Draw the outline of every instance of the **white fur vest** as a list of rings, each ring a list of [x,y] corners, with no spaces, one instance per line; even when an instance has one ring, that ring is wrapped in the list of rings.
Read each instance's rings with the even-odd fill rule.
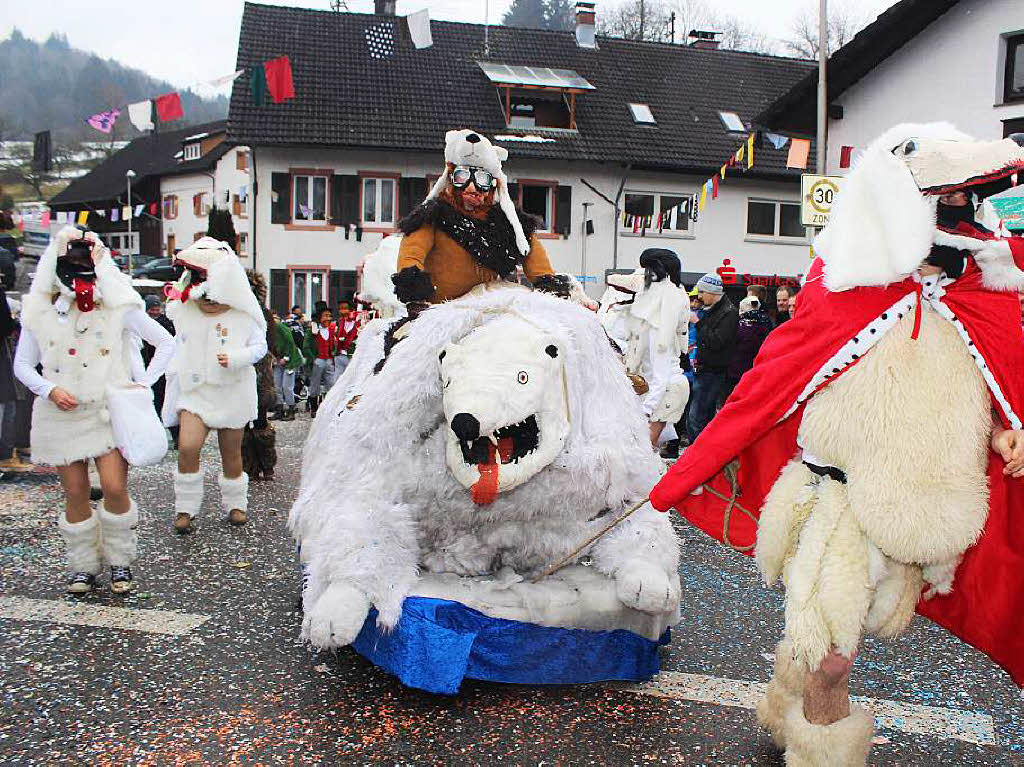
[[[178,376],[181,391],[189,391],[205,385],[230,386],[245,380],[253,375],[251,365],[227,368],[220,365],[217,359],[217,354],[224,353],[237,357],[244,354],[246,345],[255,325],[251,316],[233,308],[216,315],[204,314],[193,300],[185,303],[173,302],[168,304],[166,314],[174,323],[178,340],[177,353],[167,369]]]
[[[977,540],[988,514],[987,462],[992,421],[990,396],[983,378],[955,327],[925,304],[919,340],[912,340],[913,312],[908,313],[866,356],[808,402],[800,427],[799,442],[807,452],[847,472],[850,507],[868,538],[890,557],[904,563],[925,564],[953,559]]]
[[[61,321],[52,302],[40,294],[31,293],[24,298],[22,320],[24,324],[34,335],[39,347],[43,377],[74,395],[79,402],[84,404],[104,401],[106,385],[127,382],[130,378],[129,346],[124,342],[124,315],[135,305],[123,305],[112,309],[106,308],[99,302],[92,311],[82,313],[73,302],[65,319]]]

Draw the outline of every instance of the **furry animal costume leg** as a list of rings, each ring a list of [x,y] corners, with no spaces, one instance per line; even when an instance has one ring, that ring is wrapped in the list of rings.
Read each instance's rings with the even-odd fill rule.
[[[758,702],[756,709],[757,721],[764,728],[769,730],[776,745],[782,750],[786,750],[786,721],[787,713],[794,703],[802,703],[804,680],[804,670],[795,662],[793,643],[784,637],[776,646],[773,676],[768,685],[765,696]]]
[[[132,499],[130,509],[122,514],[115,514],[108,511],[101,505],[98,514],[102,530],[102,546],[104,557],[112,567],[129,567],[137,557],[139,512],[136,503]]]
[[[231,479],[227,478],[221,473],[218,477],[218,483],[221,493],[221,500],[223,510],[226,516],[233,510],[240,510],[247,513],[248,501],[248,490],[249,476],[244,471],[239,477]]]
[[[788,767],[862,767],[866,764],[867,756],[871,746],[873,731],[873,716],[861,706],[852,704],[849,716],[828,725],[812,724],[805,719],[802,699],[795,699],[786,711],[786,745],[785,762]]]
[[[242,449],[243,471],[254,480],[261,476],[266,479],[271,479],[277,462],[276,445],[276,433],[274,427],[268,422],[266,428],[258,429],[247,426],[243,436]]]
[[[186,514],[193,519],[199,515],[202,504],[204,490],[203,486],[204,474],[201,470],[195,473],[187,473],[175,472],[174,477],[175,503],[175,514]]]
[[[58,526],[66,547],[66,554],[69,571],[73,573],[78,573],[82,572],[97,575],[101,569],[100,519],[94,512],[87,520],[75,523],[67,521],[65,514],[61,512],[58,518]]]

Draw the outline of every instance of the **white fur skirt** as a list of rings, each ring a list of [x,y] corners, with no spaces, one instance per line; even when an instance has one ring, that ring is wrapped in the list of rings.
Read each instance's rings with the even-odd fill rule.
[[[70,411],[62,411],[48,398],[37,397],[34,403],[30,437],[33,463],[54,466],[65,466],[77,461],[101,456],[116,448],[108,411],[105,403],[82,404]]]
[[[188,391],[179,391],[176,412],[184,410],[197,415],[209,429],[240,429],[258,417],[258,406],[255,375],[238,385],[225,386],[203,385]]]

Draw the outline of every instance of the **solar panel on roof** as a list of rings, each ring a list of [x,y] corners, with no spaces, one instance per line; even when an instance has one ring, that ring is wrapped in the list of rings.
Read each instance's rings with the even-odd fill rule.
[[[481,69],[491,82],[506,85],[530,86],[548,88],[587,90],[593,90],[595,87],[573,70],[555,69],[545,67],[529,66],[515,66],[492,62],[477,62]]]

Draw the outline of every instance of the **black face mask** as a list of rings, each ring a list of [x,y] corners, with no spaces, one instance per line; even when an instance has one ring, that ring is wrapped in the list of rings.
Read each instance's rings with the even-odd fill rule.
[[[91,282],[95,281],[95,267],[90,258],[87,264],[73,257],[64,256],[57,259],[56,273],[59,280],[68,288],[73,289],[75,279],[85,280]]]
[[[963,222],[971,225],[975,225],[974,205],[970,202],[962,206],[953,206],[944,204],[940,201],[937,207],[937,220],[939,225],[945,228],[951,229],[955,229],[959,223]]]
[[[965,259],[963,253],[959,250],[949,246],[937,245],[933,245],[929,256],[925,259],[925,263],[942,268],[948,278],[957,279],[962,276],[965,265]]]

